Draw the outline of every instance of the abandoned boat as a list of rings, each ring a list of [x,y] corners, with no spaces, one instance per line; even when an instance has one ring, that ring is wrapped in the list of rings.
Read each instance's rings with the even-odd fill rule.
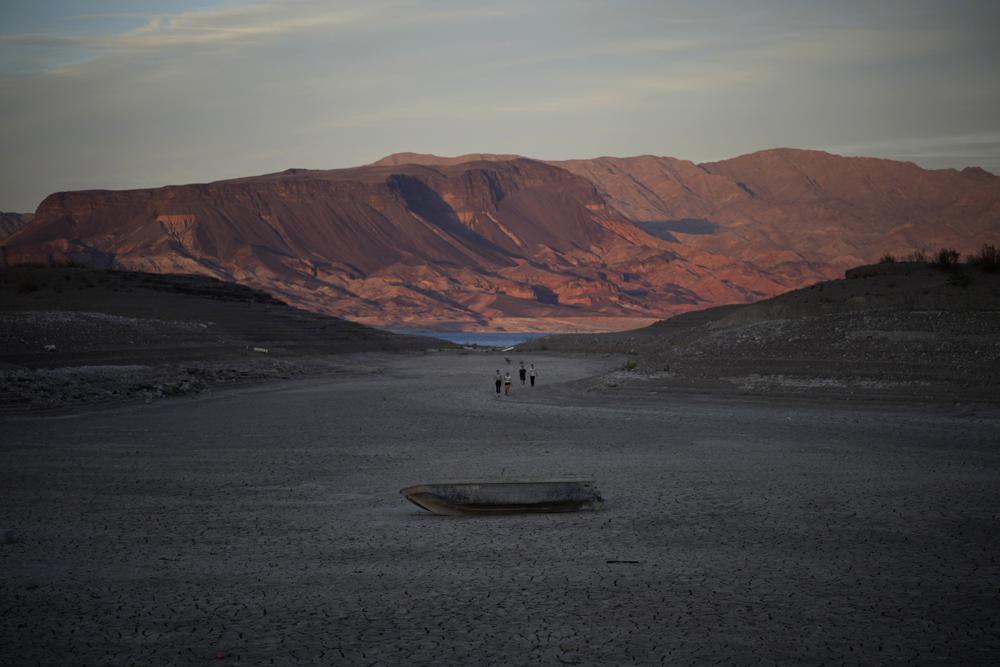
[[[475,481],[420,484],[403,488],[400,492],[409,500],[422,508],[439,515],[458,515],[536,512],[569,512],[585,510],[599,510],[603,508],[603,499],[593,480],[547,480],[543,481]]]

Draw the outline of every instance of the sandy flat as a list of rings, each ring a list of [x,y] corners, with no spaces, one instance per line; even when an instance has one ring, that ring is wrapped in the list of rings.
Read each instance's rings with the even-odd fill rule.
[[[490,664],[629,664],[821,662],[988,664],[1000,653],[1000,410],[986,405],[854,403],[825,397],[799,400],[682,395],[650,396],[586,390],[583,379],[620,360],[535,356],[541,384],[497,401],[490,380],[503,355],[439,353],[372,360],[371,375],[302,380],[60,417],[6,417],[0,420],[0,527],[15,530],[15,542],[0,545],[0,664]],[[608,501],[606,512],[462,519],[435,517],[407,504],[397,489],[425,480],[501,477],[594,476]]]

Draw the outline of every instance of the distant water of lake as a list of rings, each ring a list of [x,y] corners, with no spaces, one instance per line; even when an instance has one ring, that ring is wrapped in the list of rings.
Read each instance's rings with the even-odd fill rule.
[[[444,332],[424,330],[395,330],[396,333],[425,336],[437,338],[461,345],[477,345],[481,347],[502,348],[511,347],[526,341],[550,335],[545,333],[507,332]]]

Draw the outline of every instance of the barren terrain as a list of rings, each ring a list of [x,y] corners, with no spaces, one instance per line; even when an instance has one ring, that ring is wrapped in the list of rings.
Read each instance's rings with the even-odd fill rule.
[[[965,254],[1000,238],[1000,179],[982,170],[924,170],[908,162],[838,156],[818,151],[777,148],[706,165],[667,157],[644,156],[547,162],[509,155],[474,154],[450,158],[410,153],[392,155],[371,165],[337,170],[290,169],[277,173],[206,183],[124,191],[55,192],[42,202],[30,223],[0,243],[0,265],[67,263],[161,273],[198,273],[254,287],[303,308],[377,326],[472,331],[614,331],[635,328],[675,314],[728,303],[748,303],[842,275],[844,269],[878,260],[881,254],[952,247]]]
[[[628,357],[620,368],[602,378],[603,385],[616,391],[744,394],[763,395],[826,395],[834,399],[869,398],[955,399],[1000,402],[1000,273],[965,264],[944,268],[923,263],[892,263],[855,268],[844,279],[824,282],[754,304],[726,306],[683,314],[643,329],[603,335],[564,335],[538,339],[522,345],[522,349],[622,354]]]
[[[0,417],[0,527],[14,531],[0,547],[0,650],[3,664],[481,664],[488,659],[517,664],[865,663],[892,664],[991,664],[999,652],[1000,458],[997,445],[1000,411],[979,403],[854,404],[818,399],[628,396],[596,390],[587,378],[622,360],[525,355],[540,367],[540,385],[497,401],[490,380],[503,355],[447,353],[382,358],[378,375],[301,380],[61,417]],[[399,487],[436,478],[595,476],[607,500],[606,512],[462,519],[434,517],[404,502]]]
[[[365,354],[449,347],[437,339],[403,336],[292,308],[262,292],[200,276],[170,276],[84,269],[22,267],[0,270],[0,411],[51,410],[98,403],[109,404],[201,393],[220,386],[328,373],[364,374],[371,372]]]

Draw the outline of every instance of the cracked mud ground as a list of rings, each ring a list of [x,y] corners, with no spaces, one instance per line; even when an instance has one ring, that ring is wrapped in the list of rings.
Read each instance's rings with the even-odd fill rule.
[[[597,361],[533,355],[543,383],[500,401],[493,398],[491,376],[502,356],[441,354],[388,360],[383,376],[313,379],[64,417],[4,417],[0,423],[0,527],[15,529],[15,542],[0,545],[0,662],[5,665],[224,664],[514,664],[995,663],[1000,650],[1000,525],[1000,411],[990,406],[857,404],[826,399],[776,400],[714,396],[624,397],[557,384],[601,371]],[[436,479],[501,476],[594,475],[609,503],[606,512],[462,519],[433,517],[406,503],[397,490],[407,484]]]

